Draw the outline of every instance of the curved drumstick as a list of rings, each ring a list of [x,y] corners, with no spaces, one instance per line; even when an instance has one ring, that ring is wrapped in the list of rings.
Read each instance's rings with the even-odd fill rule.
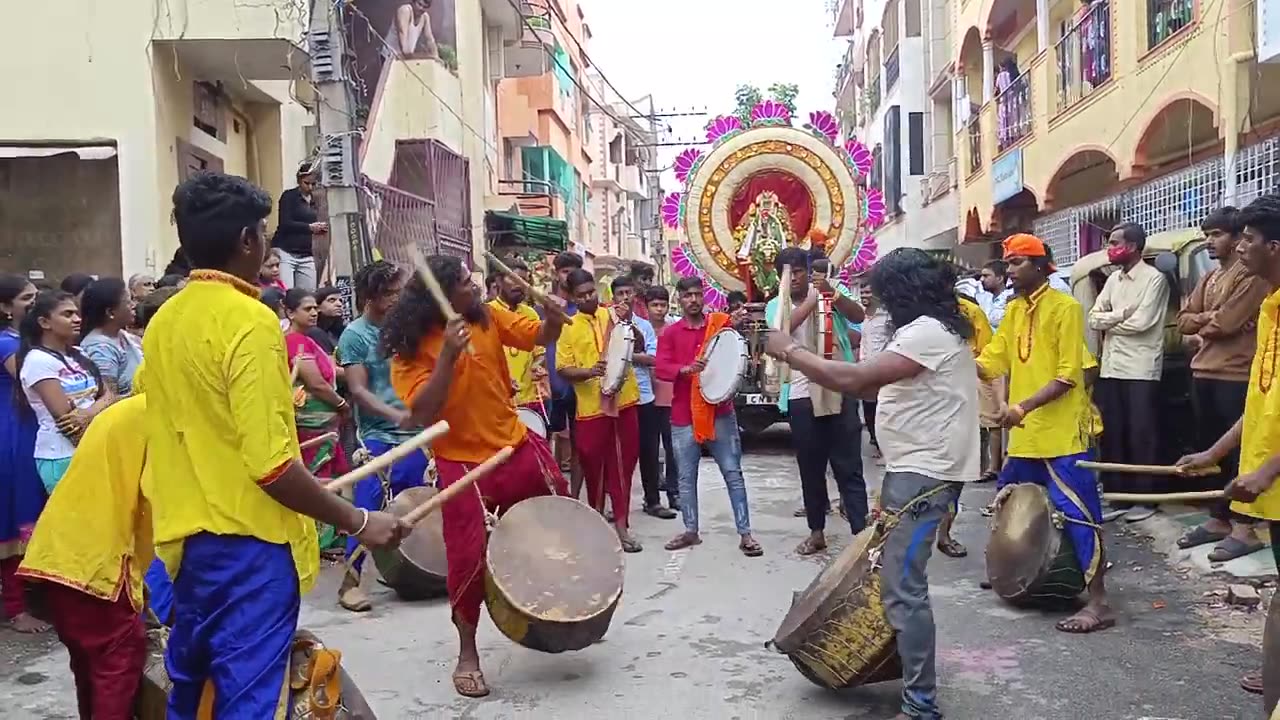
[[[537,301],[547,308],[550,312],[554,312],[565,325],[572,325],[575,319],[570,316],[561,308],[553,302],[549,302],[547,294],[532,285],[516,274],[492,252],[486,251],[485,255],[489,260],[500,272],[510,277]]]
[[[417,273],[434,301],[439,307],[447,323],[460,316],[453,307],[446,294],[430,269],[421,253],[415,253],[415,265]],[[474,355],[474,347],[468,342],[467,352]]]
[[[416,435],[369,462],[325,484],[325,490],[338,491],[354,484],[364,478],[388,467],[447,433],[450,427],[448,422],[441,420]]]
[[[1139,503],[1144,504],[1174,502],[1183,502],[1220,499],[1225,497],[1225,492],[1221,490],[1173,493],[1103,493],[1103,499],[1113,502]]]
[[[1086,461],[1078,461],[1077,466],[1083,469],[1094,470],[1104,472],[1135,473],[1157,475],[1168,475],[1193,477],[1214,475],[1221,472],[1221,468],[1216,465],[1204,468],[1184,469],[1175,465],[1148,465]]]
[[[300,443],[299,446],[300,450],[308,449],[322,444],[329,441],[335,440],[339,437],[337,432],[327,432],[327,433]]]
[[[406,523],[413,525],[437,510],[445,503],[465,491],[481,478],[487,475],[509,460],[514,453],[514,449],[510,446],[506,446],[489,458],[472,469],[448,487],[407,513],[403,518]]]

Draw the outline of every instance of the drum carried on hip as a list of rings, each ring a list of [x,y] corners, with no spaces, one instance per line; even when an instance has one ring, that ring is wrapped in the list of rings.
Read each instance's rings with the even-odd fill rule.
[[[446,596],[447,563],[443,536],[442,517],[441,513],[432,513],[417,522],[409,535],[395,549],[381,548],[369,551],[386,585],[392,588],[402,600],[416,601]],[[387,507],[387,511],[401,518],[439,493],[434,487],[423,486],[405,489],[397,495]]]
[[[606,365],[605,374],[600,381],[601,390],[604,394],[611,395],[616,394],[622,387],[625,382],[634,351],[635,334],[636,330],[633,325],[625,323],[614,324],[607,340],[604,358]]]
[[[846,688],[900,678],[902,674],[901,662],[896,649],[896,634],[885,615],[881,595],[879,556],[884,536],[877,526],[872,526],[857,535],[846,549],[814,579],[808,587],[794,598],[792,606],[768,646],[788,656],[802,675],[815,684],[828,689]]]
[[[516,504],[500,518],[489,537],[486,558],[486,606],[495,625],[510,639],[530,649],[551,653],[584,649],[605,635],[623,590],[623,552],[615,530],[595,511],[577,500],[560,496],[544,496],[526,499]]]
[[[994,591],[1004,600],[1015,605],[1041,605],[1058,606],[1072,603],[1085,590],[1085,579],[1070,538],[1063,530],[1066,521],[1061,513],[1055,510],[1045,489],[1037,484],[1023,483],[1006,488],[1008,493],[993,515],[991,535],[986,550],[986,564],[988,579]]]
[[[703,399],[710,404],[718,404],[731,399],[735,396],[747,366],[749,357],[747,341],[733,328],[724,328],[717,332],[707,343],[703,355],[706,365],[699,375],[699,383]]]
[[[547,424],[542,415],[537,411],[527,407],[518,407],[516,410],[519,420],[532,432],[540,437],[546,439],[548,435]]]

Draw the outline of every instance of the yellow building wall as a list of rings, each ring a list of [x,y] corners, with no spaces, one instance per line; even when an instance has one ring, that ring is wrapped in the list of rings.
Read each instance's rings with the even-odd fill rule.
[[[1232,77],[1223,65],[1227,57],[1229,13],[1224,12],[1226,0],[1200,0],[1198,21],[1150,52],[1146,50],[1146,3],[1112,1],[1112,79],[1063,111],[1057,107],[1058,67],[1052,45],[1045,53],[1037,52],[1023,70],[1029,69],[1033,112],[1031,135],[1013,147],[1022,148],[1024,185],[1035,195],[1043,211],[1052,198],[1046,196],[1052,178],[1068,159],[1085,150],[1103,151],[1115,161],[1120,180],[1136,180],[1133,168],[1142,137],[1160,111],[1178,99],[1192,98],[1210,107],[1218,124],[1221,102],[1220,77]],[[975,209],[985,230],[993,212],[990,165],[996,154],[996,102],[992,100],[981,108],[983,164],[978,173],[968,174],[968,139],[965,129],[958,130],[957,143],[961,156],[960,211],[962,228],[966,214]],[[993,0],[971,0],[960,9],[961,37],[971,27],[983,28]],[[965,74],[980,73],[980,62],[973,68],[973,57],[964,57]],[[1050,27],[1051,44],[1056,38],[1057,24]],[[970,88],[973,101],[980,102],[980,96]],[[1034,26],[1028,36],[1035,43]]]
[[[374,180],[384,183],[389,181],[394,161],[397,140],[437,139],[455,152],[465,155],[463,128],[458,118],[446,108],[445,104],[460,114],[463,101],[461,80],[437,61],[426,59],[395,60],[387,66],[385,82],[378,96],[378,103],[371,113],[362,148],[362,172]]]

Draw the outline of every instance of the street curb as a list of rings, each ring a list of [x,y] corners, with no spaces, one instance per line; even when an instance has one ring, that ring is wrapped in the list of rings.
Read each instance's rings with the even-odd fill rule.
[[[1203,575],[1218,575],[1253,581],[1277,580],[1277,572],[1273,554],[1269,546],[1246,556],[1223,563],[1209,561],[1208,556],[1214,547],[1212,543],[1189,549],[1179,549],[1176,544],[1177,539],[1189,529],[1198,525],[1208,518],[1208,514],[1202,509],[1190,506],[1168,504],[1161,507],[1163,511],[1142,522],[1130,524],[1117,520],[1112,523],[1141,534],[1152,540],[1154,550],[1165,555],[1173,564],[1192,568]],[[1270,540],[1265,524],[1259,528],[1259,536],[1265,542]]]

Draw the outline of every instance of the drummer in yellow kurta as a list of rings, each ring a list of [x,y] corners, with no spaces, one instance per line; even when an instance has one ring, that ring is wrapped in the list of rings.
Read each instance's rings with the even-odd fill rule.
[[[542,400],[547,394],[541,385],[546,382],[545,347],[535,346],[534,350],[530,351],[509,347],[503,347],[508,370],[511,380],[515,406],[532,409],[545,419],[546,413]],[[528,304],[524,286],[502,273],[492,273],[489,282],[497,286],[497,297],[490,301],[489,305],[523,315],[536,322],[541,322],[536,310]],[[531,282],[528,266],[516,258],[508,261],[508,267],[527,283]]]

